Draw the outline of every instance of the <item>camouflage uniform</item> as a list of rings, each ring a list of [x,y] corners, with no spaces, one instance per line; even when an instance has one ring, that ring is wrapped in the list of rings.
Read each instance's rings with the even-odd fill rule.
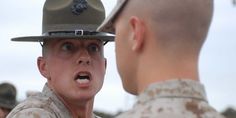
[[[8,118],[72,118],[72,115],[64,105],[57,97],[53,92],[52,90],[48,88],[47,84],[46,84],[43,89],[43,92],[30,96],[24,101],[15,107],[7,117]],[[98,117],[94,115],[94,118],[96,118]]]
[[[210,106],[207,101],[204,89],[204,86],[197,82],[190,80],[172,80],[161,83],[158,83],[150,85],[143,93],[138,96],[138,100],[137,102],[132,109],[118,116],[118,118],[224,118],[224,117],[220,115],[217,111]]]

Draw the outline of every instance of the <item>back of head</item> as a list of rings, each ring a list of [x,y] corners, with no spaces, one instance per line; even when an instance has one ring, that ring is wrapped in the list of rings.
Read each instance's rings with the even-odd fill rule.
[[[159,69],[166,73],[158,78],[175,78],[179,77],[184,78],[198,79],[198,65],[199,55],[202,47],[206,38],[211,22],[213,14],[213,0],[146,0],[144,4],[142,0],[135,0],[131,1],[128,1],[127,7],[128,11],[135,13],[135,15],[141,18],[145,24],[147,31],[144,38],[149,38],[149,45],[146,46],[149,53],[149,57],[152,57],[154,62],[158,65],[163,67],[155,67],[155,69]],[[150,56],[154,54],[156,56]],[[151,59],[147,57],[146,59]]]
[[[138,16],[144,20],[147,24],[152,34],[158,42],[160,46],[166,50],[170,49],[171,50],[175,50],[184,51],[188,50],[191,53],[198,53],[204,42],[206,38],[211,21],[213,12],[213,0],[145,0],[145,2],[142,0],[132,0],[127,2],[127,6],[125,6],[122,12],[126,15],[134,15]]]
[[[123,48],[128,49],[125,56],[133,54],[134,56],[132,63],[129,64],[129,68],[125,70],[125,64],[128,64],[123,61],[118,60],[120,58],[124,58],[117,54],[118,66],[122,80],[137,80],[137,85],[126,82],[123,82],[124,88],[131,93],[136,94],[136,88],[139,89],[138,91],[142,91],[144,87],[153,82],[158,82],[173,78],[191,78],[197,80],[198,79],[198,71],[197,72],[199,52],[206,38],[213,14],[213,0],[118,0],[118,3],[106,20],[103,22],[102,25],[98,28],[99,31],[114,32],[116,30],[117,37],[116,48],[118,50],[117,53],[121,54],[123,50],[120,49]],[[130,45],[120,46],[123,43],[133,42]],[[125,63],[122,65],[123,62]]]
[[[13,109],[15,106],[17,102],[16,101],[16,88],[14,87],[15,86],[9,83],[3,83],[1,84],[0,85],[0,107],[2,107],[8,109]]]
[[[173,0],[145,0],[145,2],[142,0],[118,0],[121,1],[125,1],[122,7],[118,10],[116,10],[116,14],[104,23],[100,28],[101,31],[108,31],[112,32],[110,27],[115,21],[119,16],[125,16],[121,18],[128,18],[131,16],[137,16],[143,20],[146,24],[149,32],[153,37],[154,39],[158,40],[158,46],[162,48],[167,51],[179,51],[179,53],[190,54],[198,54],[206,38],[211,21],[213,12],[213,0],[177,0],[179,1]]]

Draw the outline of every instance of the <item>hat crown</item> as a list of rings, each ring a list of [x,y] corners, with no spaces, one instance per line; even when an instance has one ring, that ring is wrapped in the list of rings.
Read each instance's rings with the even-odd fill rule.
[[[103,5],[101,1],[99,0],[46,0],[43,10],[43,15],[42,32],[43,34],[48,32],[55,31],[65,31],[84,30],[95,31],[97,27],[101,24],[105,17],[105,10]]]
[[[43,10],[42,31],[42,35],[40,36],[28,36],[12,38],[11,40],[14,41],[38,42],[42,42],[46,40],[53,39],[75,39],[73,38],[80,39],[97,39],[101,40],[105,42],[112,41],[114,41],[114,35],[109,34],[104,32],[97,32],[96,30],[101,23],[102,23],[105,18],[105,10],[101,0],[46,0],[44,4]]]

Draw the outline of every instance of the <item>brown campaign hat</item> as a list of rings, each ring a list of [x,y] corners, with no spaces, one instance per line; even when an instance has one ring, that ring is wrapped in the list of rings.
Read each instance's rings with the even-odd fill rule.
[[[105,41],[113,41],[114,39],[114,35],[108,33],[102,32],[97,32],[96,30],[105,18],[105,10],[101,0],[46,0],[46,1],[43,8],[43,16],[42,31],[42,35],[40,36],[29,36],[13,38],[10,40],[15,41],[19,41],[38,42],[42,42],[43,40],[52,39],[68,38],[72,39],[76,38],[77,39],[99,39]]]
[[[3,83],[1,84],[0,85],[0,107],[8,109],[12,109],[16,106],[17,102],[16,99],[16,89],[12,84],[8,83]]]
[[[113,21],[119,12],[121,12],[122,8],[124,7],[128,0],[118,0],[116,5],[113,9],[109,15],[98,28],[97,31],[106,32],[113,33],[114,35],[114,30]]]

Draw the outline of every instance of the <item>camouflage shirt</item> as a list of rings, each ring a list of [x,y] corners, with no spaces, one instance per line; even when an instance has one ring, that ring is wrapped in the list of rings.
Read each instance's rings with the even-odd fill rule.
[[[43,89],[43,91],[42,93],[38,93],[34,95],[30,96],[24,101],[18,105],[8,114],[7,118],[72,118],[72,115],[64,105],[57,97],[53,92],[52,90],[48,88],[47,84],[46,84]],[[94,118],[98,118],[98,117],[94,115]]]
[[[138,98],[137,102],[132,109],[118,116],[118,118],[224,118],[224,117],[220,115],[217,111],[210,106],[207,101],[203,85],[202,85],[198,82],[190,80],[172,80],[161,83],[158,83],[150,85],[143,93],[138,96]]]

